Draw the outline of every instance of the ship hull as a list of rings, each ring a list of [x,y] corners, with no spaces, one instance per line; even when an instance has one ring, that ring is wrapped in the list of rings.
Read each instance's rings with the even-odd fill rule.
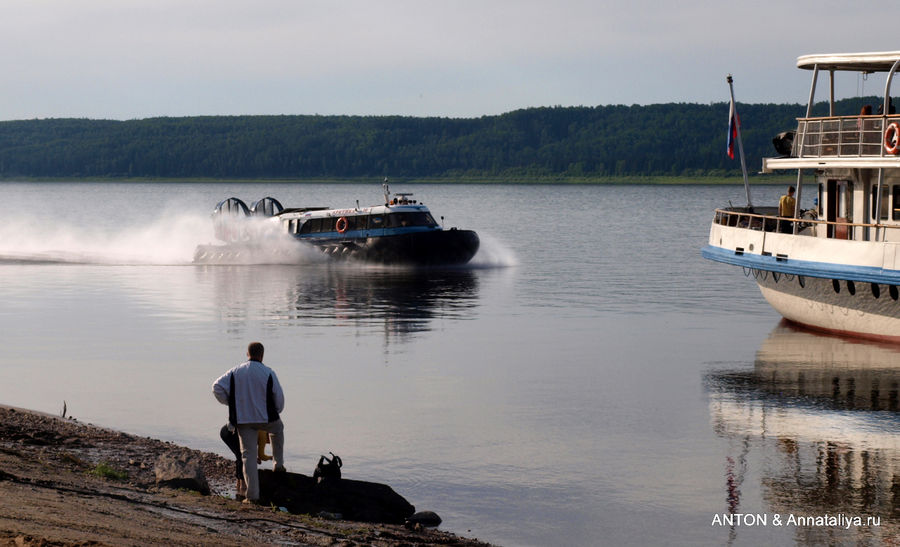
[[[750,270],[750,275],[754,276],[763,296],[770,305],[787,320],[822,331],[867,338],[900,342],[900,304],[897,300],[897,290],[894,286],[869,283],[786,275],[764,270]]]
[[[195,252],[194,263],[213,264],[283,262],[292,258],[311,258],[311,254],[337,261],[354,261],[386,265],[415,266],[455,266],[468,264],[479,249],[480,241],[475,231],[451,229],[414,232],[375,237],[341,238],[326,237],[322,238],[295,238],[296,245],[302,252],[295,256],[287,251],[282,244],[268,247],[265,243],[240,243],[220,245],[200,245]]]
[[[847,241],[766,232],[714,224],[711,229],[710,244],[701,252],[706,259],[741,267],[745,275],[753,277],[766,301],[787,320],[816,330],[865,338],[900,342],[900,271],[896,267],[895,243]],[[843,262],[835,262],[833,257],[844,257]]]

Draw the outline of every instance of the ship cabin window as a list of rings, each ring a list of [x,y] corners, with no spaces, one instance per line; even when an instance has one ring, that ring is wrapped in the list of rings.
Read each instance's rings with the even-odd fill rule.
[[[852,181],[837,181],[837,192],[838,196],[837,205],[838,203],[837,212],[839,219],[843,219],[844,222],[853,222],[853,185]]]
[[[893,209],[892,210],[892,220],[900,220],[900,185],[893,185],[892,188],[893,199],[892,202]]]
[[[889,220],[900,221],[900,184],[893,185],[882,185],[881,210],[880,220]],[[877,186],[873,186],[871,192],[871,217],[873,221],[879,220],[875,216]]]
[[[831,223],[838,223],[827,225],[826,238],[846,239],[851,235],[847,226],[841,225],[853,222],[853,181],[830,179],[820,186],[819,217]],[[870,209],[869,215],[875,212]]]
[[[887,185],[883,185],[882,188],[881,204],[880,205],[881,209],[880,220],[888,220],[889,203],[888,203],[890,195],[889,196],[890,189]],[[873,221],[877,219],[875,210],[877,199],[877,186],[873,185],[871,191],[871,210],[870,214]]]
[[[421,226],[433,227],[437,225],[430,213],[424,212],[417,212],[413,213],[394,213],[387,215],[386,227],[398,227]]]

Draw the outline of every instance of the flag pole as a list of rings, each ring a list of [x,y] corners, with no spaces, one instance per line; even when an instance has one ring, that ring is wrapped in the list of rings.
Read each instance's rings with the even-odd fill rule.
[[[731,104],[735,118],[735,124],[738,146],[747,202],[748,209],[752,209],[749,183],[745,161],[744,151],[743,150],[741,133],[739,117],[737,113],[733,89],[733,79],[731,73],[727,77],[727,81],[730,90]]]

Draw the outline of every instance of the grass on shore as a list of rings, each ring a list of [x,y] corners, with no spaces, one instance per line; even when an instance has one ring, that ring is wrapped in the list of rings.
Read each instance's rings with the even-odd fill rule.
[[[128,472],[117,470],[106,462],[101,462],[96,465],[94,469],[88,472],[89,474],[103,478],[114,480],[124,480],[128,478]]]

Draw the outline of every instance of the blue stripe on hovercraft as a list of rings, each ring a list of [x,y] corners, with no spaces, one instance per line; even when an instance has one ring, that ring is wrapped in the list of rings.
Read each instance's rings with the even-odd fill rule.
[[[387,228],[380,228],[361,230],[348,230],[343,233],[335,231],[310,233],[300,234],[296,236],[302,239],[343,239],[369,237],[386,237],[418,232],[438,231],[442,228],[433,226],[411,226],[407,227]]]
[[[715,261],[760,270],[819,278],[848,280],[881,284],[900,284],[900,271],[866,266],[856,266],[830,263],[807,261],[748,253],[738,254],[734,251],[708,245],[701,251],[702,257]]]

